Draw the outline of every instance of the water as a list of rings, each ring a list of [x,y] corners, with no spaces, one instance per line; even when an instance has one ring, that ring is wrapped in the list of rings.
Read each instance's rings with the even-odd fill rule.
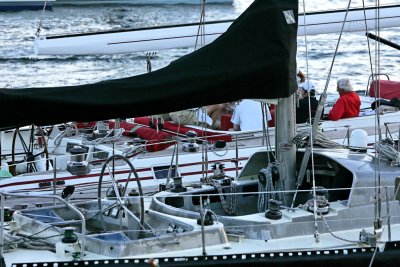
[[[140,6],[120,5],[94,6],[59,6],[55,5],[52,11],[36,11],[6,12],[0,13],[0,87],[16,88],[71,85],[91,83],[107,79],[119,78],[146,73],[146,57],[144,53],[135,53],[119,55],[84,56],[35,56],[33,50],[33,41],[40,20],[42,20],[41,34],[46,35],[74,33],[182,23],[196,22],[200,21],[200,7],[187,5]],[[328,92],[335,92],[335,80],[342,77],[348,77],[352,79],[356,89],[366,89],[371,67],[367,47],[366,37],[362,34],[344,33],[338,51],[332,70],[332,74],[328,88]],[[332,63],[334,52],[338,42],[339,34],[325,34],[316,36],[298,37],[298,65],[316,85],[318,91],[322,91],[325,86]],[[387,73],[391,80],[400,80],[400,51],[381,44],[380,49],[380,73]],[[206,7],[206,20],[234,19],[250,4],[251,0],[235,0],[234,5],[210,5]],[[152,61],[153,71],[165,66],[172,61],[192,51],[194,49],[173,49],[166,51],[157,51],[156,56]],[[316,0],[305,2],[306,11],[325,10],[337,8],[347,8],[348,2],[344,0],[334,0],[323,2]],[[380,31],[380,36],[400,45],[400,28],[392,28]],[[353,1],[352,7],[361,6],[361,1]],[[371,49],[375,49],[376,42],[371,42]],[[303,11],[303,2],[301,2],[299,11]],[[371,5],[370,0],[366,5]]]

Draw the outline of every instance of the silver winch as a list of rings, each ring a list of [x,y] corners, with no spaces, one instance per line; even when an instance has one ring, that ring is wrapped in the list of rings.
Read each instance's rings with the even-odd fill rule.
[[[195,152],[199,151],[199,146],[196,142],[197,133],[195,131],[191,130],[187,132],[186,131],[187,142],[183,144],[183,151],[188,152]]]
[[[87,152],[86,149],[81,146],[75,146],[70,150],[71,158],[67,165],[67,171],[74,175],[84,175],[89,173],[90,171],[89,163],[85,160],[86,156],[85,156]]]
[[[224,164],[220,162],[216,162],[216,163],[211,166],[213,167],[211,167],[214,173],[214,177],[220,177],[225,175],[224,168],[225,168],[225,164]]]

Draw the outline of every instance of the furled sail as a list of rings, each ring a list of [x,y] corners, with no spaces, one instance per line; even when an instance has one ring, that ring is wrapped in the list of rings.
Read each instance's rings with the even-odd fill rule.
[[[297,88],[296,79],[296,64],[298,0],[256,0],[249,7],[229,28],[229,29],[212,43],[171,63],[166,67],[150,73],[126,78],[110,80],[85,85],[41,88],[0,89],[0,104],[3,111],[0,116],[0,129],[11,128],[30,124],[47,125],[71,121],[88,121],[141,116],[162,113],[246,98],[257,98],[266,99],[286,97],[294,93]]]

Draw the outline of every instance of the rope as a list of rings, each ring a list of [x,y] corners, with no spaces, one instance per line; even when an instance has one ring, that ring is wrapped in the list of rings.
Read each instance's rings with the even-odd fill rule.
[[[104,137],[97,138],[93,140],[89,140],[89,136],[85,134],[81,134],[82,140],[82,144],[87,145],[95,145],[108,142],[114,142],[118,140],[122,135],[125,130],[123,128],[119,128],[119,129],[110,130]],[[107,130],[108,128],[108,123],[106,123],[99,121],[99,123],[98,121],[95,128],[96,128],[100,130]]]
[[[260,174],[261,172],[266,177],[266,181],[265,186],[259,181],[258,186],[260,194],[258,194],[258,212],[265,212],[268,208],[268,201],[271,199],[277,199],[285,202],[284,193],[285,187],[284,183],[284,179],[279,178],[279,182],[274,183],[272,175],[272,167],[278,167],[280,177],[282,172],[283,167],[282,164],[274,162],[276,163],[271,163],[265,168],[260,170]]]
[[[342,148],[343,146],[336,142],[329,140],[326,136],[319,132],[316,132],[314,136],[313,143],[314,145],[319,146],[325,148]],[[310,138],[310,133],[306,131],[301,131],[303,132],[300,132],[294,137],[292,142],[299,148],[303,148],[307,146],[309,138]]]
[[[146,147],[146,145],[141,145],[137,146],[132,146],[130,147],[122,153],[124,157],[132,157],[137,155],[141,153],[145,153],[147,152]]]
[[[66,127],[64,131],[57,134],[55,138],[54,139],[54,144],[55,146],[52,152],[54,152],[60,145],[64,137],[68,137],[73,135],[77,133],[76,128],[71,125],[66,125]]]
[[[221,150],[215,148],[215,146],[211,144],[212,145],[209,145],[207,146],[209,150],[210,150],[217,156],[221,157],[225,156],[228,152],[228,146],[224,146],[226,147],[222,150],[221,148],[222,154],[221,152],[220,154],[216,152]]]
[[[42,23],[44,15],[45,10],[47,5],[47,0],[45,0],[45,1],[42,11],[38,25],[37,30],[35,35],[37,38],[40,34]]]
[[[4,243],[3,248],[8,251],[18,248],[38,249],[43,250],[53,250],[54,246],[51,242],[44,240],[56,236],[40,237],[34,237],[37,235],[51,228],[57,229],[52,225],[37,232],[30,235],[24,235],[16,232],[4,233]],[[60,235],[55,235],[58,236]]]
[[[335,238],[345,242],[354,243],[358,243],[359,241],[350,240],[340,237],[333,233],[330,227],[329,226],[329,225],[325,219],[325,218],[321,212],[320,209],[316,208],[317,212],[321,217],[324,223],[327,228],[328,232]]]
[[[212,186],[218,191],[221,202],[221,204],[225,212],[229,214],[234,214],[236,210],[236,184],[232,182],[230,186],[230,198],[229,205],[227,202],[224,196],[225,195],[222,189],[222,188],[221,184],[214,180],[213,178],[209,177],[205,177],[204,179],[204,183],[208,185]]]
[[[374,146],[378,154],[382,156],[382,158],[383,158],[392,162],[392,164],[400,166],[400,154],[396,149],[393,142],[389,141],[388,139],[384,139],[375,144]]]

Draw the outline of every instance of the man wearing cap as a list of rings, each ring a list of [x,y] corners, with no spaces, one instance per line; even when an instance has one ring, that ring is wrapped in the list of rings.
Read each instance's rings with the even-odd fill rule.
[[[315,96],[315,87],[314,85],[311,81],[307,81],[299,85],[299,94],[300,98],[299,100],[299,104],[296,110],[296,123],[304,123],[308,121],[310,117],[309,107],[311,107],[311,118],[313,118],[314,117],[318,107],[318,101]]]
[[[346,78],[337,80],[337,90],[340,96],[331,110],[328,116],[328,120],[336,121],[342,118],[346,118],[357,117],[360,111],[361,102],[359,97],[353,90],[352,84],[348,78]]]

